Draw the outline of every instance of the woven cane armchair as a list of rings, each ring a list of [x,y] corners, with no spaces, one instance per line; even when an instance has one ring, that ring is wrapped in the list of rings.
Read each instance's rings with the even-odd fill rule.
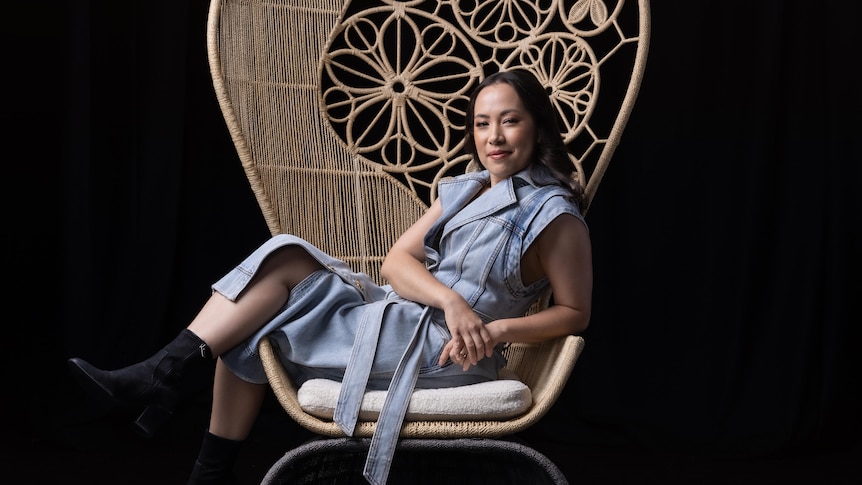
[[[434,200],[439,179],[473,169],[463,149],[464,117],[470,91],[489,73],[518,66],[531,70],[548,88],[563,124],[561,128],[586,191],[586,214],[633,107],[643,74],[649,38],[648,1],[602,0],[212,0],[208,20],[208,51],[215,92],[243,167],[271,232],[296,234],[380,281],[379,267],[388,249]],[[494,437],[518,433],[541,418],[559,396],[585,343],[581,336],[568,336],[538,345],[512,344],[507,350],[508,366],[530,389],[533,403],[523,415],[503,420],[404,421],[401,437]],[[298,406],[297,389],[265,338],[259,348],[271,386],[286,412],[307,430],[326,436],[343,436],[335,422],[309,415]],[[358,422],[354,436],[367,437],[374,433],[374,420]],[[548,304],[548,295],[534,309]]]

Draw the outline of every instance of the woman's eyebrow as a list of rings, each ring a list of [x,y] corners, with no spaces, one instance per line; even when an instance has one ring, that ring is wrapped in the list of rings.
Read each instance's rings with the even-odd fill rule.
[[[519,110],[515,108],[510,108],[512,109],[507,109],[502,111],[499,116],[505,116],[511,114],[521,114],[520,110]],[[490,115],[487,114],[477,113],[475,114],[474,115],[474,119],[477,118],[490,118]]]

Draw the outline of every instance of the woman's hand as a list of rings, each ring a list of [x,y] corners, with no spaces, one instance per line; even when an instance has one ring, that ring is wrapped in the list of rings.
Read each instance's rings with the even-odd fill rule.
[[[440,357],[439,365],[444,365],[447,359],[451,359],[453,363],[460,364],[465,371],[472,365],[476,365],[481,359],[492,355],[495,343],[491,335],[486,328],[484,323],[463,298],[458,294],[452,291],[452,296],[443,306],[445,321],[452,337],[450,341],[445,345]]]
[[[399,295],[407,299],[443,310],[452,338],[445,346],[440,358],[440,365],[444,365],[447,359],[459,364],[466,370],[483,358],[492,355],[494,343],[483,323],[462,296],[436,279],[427,269],[425,263],[424,236],[443,212],[439,198],[421,218],[408,229],[393,245],[381,267],[381,274]]]

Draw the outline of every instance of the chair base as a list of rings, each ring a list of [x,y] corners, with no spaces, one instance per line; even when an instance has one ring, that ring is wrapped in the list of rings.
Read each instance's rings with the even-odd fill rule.
[[[548,458],[526,445],[502,439],[484,439],[458,438],[454,439],[401,439],[396,450],[388,483],[396,485],[404,483],[413,485],[426,484],[498,484],[569,485],[562,473]],[[370,442],[369,438],[320,438],[312,439],[287,453],[270,468],[260,485],[335,484],[368,484],[361,476]]]

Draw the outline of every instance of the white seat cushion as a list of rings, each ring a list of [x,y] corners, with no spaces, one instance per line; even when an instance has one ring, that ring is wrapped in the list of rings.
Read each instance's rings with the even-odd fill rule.
[[[416,389],[411,398],[406,414],[405,421],[454,421],[507,419],[522,414],[528,410],[532,402],[531,390],[510,371],[502,372],[498,380],[463,386],[437,389]],[[312,379],[305,382],[298,390],[298,398],[301,408],[308,413],[322,419],[332,419],[341,386],[341,382],[325,379]],[[376,420],[382,407],[387,391],[367,391],[364,395],[359,416],[359,420],[368,421]]]

